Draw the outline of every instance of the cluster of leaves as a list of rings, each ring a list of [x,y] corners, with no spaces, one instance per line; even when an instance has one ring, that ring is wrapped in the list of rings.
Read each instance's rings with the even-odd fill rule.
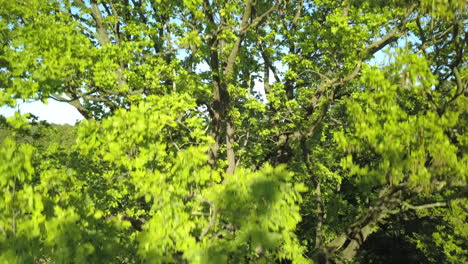
[[[203,134],[201,119],[189,108],[194,104],[185,96],[169,96],[164,98],[153,97],[128,111],[121,111],[101,122],[85,121],[80,125],[76,143],[70,151],[53,142],[44,147],[40,139],[33,144],[17,143],[11,136],[21,131],[34,130],[24,119],[11,119],[6,122],[10,125],[9,136],[2,140],[1,159],[7,161],[2,167],[2,202],[1,215],[2,239],[0,243],[2,262],[15,263],[38,262],[69,263],[112,262],[116,260],[133,263],[143,261],[154,263],[177,262],[184,260],[194,263],[219,263],[228,260],[297,258],[300,252],[294,230],[300,218],[298,203],[301,199],[299,193],[305,188],[290,182],[291,174],[284,169],[267,166],[260,171],[240,170],[229,181],[229,185],[220,185],[220,173],[211,169],[207,164],[206,151],[211,140]],[[281,247],[282,254],[274,253]]]
[[[0,105],[14,106],[18,100],[57,100],[74,106],[86,119],[75,126],[56,126],[18,115],[0,119],[0,263],[340,263],[389,261],[378,247],[386,243],[369,244],[365,241],[401,241],[414,247],[412,254],[432,263],[465,261],[467,257],[467,198],[468,166],[467,107],[466,22],[465,0],[378,1],[348,0],[283,1],[119,0],[0,0]]]

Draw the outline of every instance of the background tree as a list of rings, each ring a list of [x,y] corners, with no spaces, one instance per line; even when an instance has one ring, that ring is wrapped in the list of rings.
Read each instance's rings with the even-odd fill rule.
[[[18,100],[57,100],[71,104],[87,119],[77,126],[76,143],[42,144],[21,139],[21,135],[43,129],[41,125],[29,124],[18,116],[3,122],[10,130],[0,149],[1,171],[0,260],[8,262],[92,262],[153,263],[192,262],[196,263],[257,262],[340,263],[380,258],[363,243],[374,233],[388,239],[388,230],[399,230],[401,239],[414,245],[429,262],[453,262],[466,257],[467,142],[466,131],[467,101],[465,1],[337,1],[331,0],[303,1],[228,1],[190,0],[178,1],[112,0],[26,0],[22,1],[1,1],[0,104],[12,106]],[[415,228],[409,223],[419,219],[427,225]]]

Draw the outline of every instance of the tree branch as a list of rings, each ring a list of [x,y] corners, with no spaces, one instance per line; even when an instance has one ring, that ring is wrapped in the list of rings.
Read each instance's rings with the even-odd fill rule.
[[[250,28],[253,28],[259,26],[261,22],[263,22],[265,18],[269,16],[279,5],[282,1],[275,1],[275,4],[266,11],[261,15],[255,18],[252,22],[247,24],[246,22],[244,25],[244,19],[242,20],[243,22],[241,25],[239,32],[240,35],[244,35]],[[250,3],[250,10],[245,10],[249,12],[247,19],[251,16],[250,15],[252,8],[253,1],[251,0],[246,4],[249,5]],[[244,11],[244,15],[246,14]]]
[[[363,50],[361,54],[365,57],[374,54],[389,44],[396,41],[400,38],[399,33],[403,33],[408,30],[403,28],[404,27],[408,21],[407,20],[408,18],[416,8],[416,5],[412,5],[408,10],[405,15],[401,20],[400,24],[394,28],[382,38],[373,42]]]
[[[281,81],[281,80],[276,70],[276,69],[272,63],[264,48],[262,46],[261,49],[261,54],[264,61],[267,66],[267,68],[273,72],[273,76],[274,76],[276,82],[280,83]]]
[[[103,17],[96,0],[92,0],[90,1],[91,5],[91,14],[96,24],[96,28],[98,39],[98,40],[102,46],[110,42],[110,39],[103,22]]]
[[[244,12],[242,16],[242,21],[240,27],[241,29],[238,37],[237,38],[233,48],[232,49],[227,59],[226,64],[224,71],[224,76],[230,78],[233,71],[233,66],[237,57],[238,52],[240,48],[243,38],[246,32],[247,31],[243,29],[245,28],[246,30],[248,25],[248,21],[250,17],[252,12],[253,4],[254,0],[248,0]]]
[[[446,207],[449,205],[445,202],[438,202],[427,204],[419,205],[415,206],[408,203],[404,202],[402,207],[404,208],[402,209],[407,209],[418,210],[434,208],[441,207]]]
[[[316,192],[317,204],[318,222],[316,226],[315,247],[319,249],[322,245],[322,227],[326,218],[326,214],[323,200],[321,190],[321,182],[322,181],[318,180],[317,185],[315,192]]]
[[[401,195],[401,190],[407,186],[406,182],[396,186],[387,186],[379,192],[378,199],[374,201],[367,211],[365,212],[344,232],[325,246],[323,250],[327,258],[335,254],[339,249],[344,248],[338,255],[338,257],[347,260],[351,260],[355,255],[358,249],[371,233],[373,233],[373,227],[382,219],[388,215],[393,213],[395,208],[400,207],[402,198]]]
[[[211,216],[208,224],[203,230],[199,237],[200,242],[202,239],[203,241],[203,239],[211,228],[212,228],[215,223],[215,222],[217,215],[217,211],[215,206],[213,202],[199,195],[196,196],[196,197],[206,203],[210,206],[210,216]]]
[[[79,113],[86,119],[91,119],[93,118],[91,112],[84,108],[79,99],[68,95],[71,99],[68,99],[63,97],[59,95],[53,95],[55,96],[50,96],[51,99],[61,102],[65,102],[71,105],[76,108]]]

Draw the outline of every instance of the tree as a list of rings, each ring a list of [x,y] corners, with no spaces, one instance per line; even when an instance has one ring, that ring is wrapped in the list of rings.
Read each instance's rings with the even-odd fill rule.
[[[1,196],[0,211],[0,260],[10,263],[95,263],[110,262],[133,263],[227,263],[257,262],[340,263],[356,261],[365,239],[387,226],[404,230],[401,218],[426,220],[432,227],[417,234],[404,234],[431,261],[466,259],[467,142],[466,138],[467,98],[465,1],[410,1],[260,0],[232,1],[186,0],[182,1],[110,0],[1,1],[0,104],[12,106],[18,100],[55,100],[71,104],[87,119],[77,126],[77,141],[71,148],[18,141],[20,133],[36,129],[19,116],[6,120],[13,136],[4,139],[0,151]]]

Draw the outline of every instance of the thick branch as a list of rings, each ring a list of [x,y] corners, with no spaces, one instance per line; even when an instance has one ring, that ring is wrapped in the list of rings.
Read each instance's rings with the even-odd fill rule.
[[[408,203],[403,203],[403,208],[407,209],[418,210],[434,208],[441,207],[446,207],[449,205],[445,202],[437,202],[433,203],[420,205],[415,206]]]
[[[104,45],[110,42],[110,39],[105,27],[105,25],[103,22],[103,17],[96,0],[91,0],[91,15],[93,18],[96,24],[96,28],[97,32],[98,40],[101,45]]]
[[[199,240],[202,240],[215,223],[215,222],[217,215],[217,211],[214,202],[211,201],[199,195],[197,195],[197,198],[201,200],[205,203],[207,203],[210,207],[210,216],[211,216],[208,224],[203,230],[199,237]]]
[[[225,80],[221,84],[221,89],[226,91],[226,98],[222,98],[226,108],[231,102],[227,91],[227,87],[231,81],[233,76],[234,66],[237,57],[243,40],[249,28],[258,26],[277,6],[278,2],[273,5],[270,9],[260,16],[255,19],[252,23],[249,23],[253,8],[254,0],[248,0],[245,9],[243,13],[238,37],[235,42],[234,46],[231,51],[226,61],[225,66],[223,73]],[[233,174],[236,166],[235,154],[234,149],[234,134],[235,132],[233,123],[227,115],[227,113],[224,113],[226,117],[226,147],[228,166],[226,173],[229,174]]]
[[[224,71],[224,76],[226,76],[229,78],[233,71],[233,67],[239,51],[241,44],[242,41],[246,32],[248,31],[244,30],[249,25],[248,21],[251,15],[253,6],[253,0],[248,0],[247,4],[242,17],[242,20],[240,28],[241,28],[239,35],[232,49],[226,62],[226,65]]]
[[[212,127],[210,132],[210,136],[215,140],[210,150],[210,155],[209,164],[214,167],[216,164],[218,158],[220,146],[222,144],[221,140],[221,136],[224,117],[225,109],[225,105],[222,100],[226,100],[229,95],[226,90],[222,88],[219,69],[219,58],[217,46],[218,42],[217,35],[213,35],[209,40],[209,47],[210,51],[208,64],[209,63],[213,85],[213,111],[211,111],[212,115]],[[209,1],[205,0],[204,3],[204,10],[207,17],[210,23],[214,25],[214,19]]]
[[[240,35],[244,35],[249,29],[257,27],[278,7],[281,2],[282,1],[277,1],[273,6],[269,8],[266,12],[261,15],[257,17],[250,23],[244,23],[244,19],[243,18],[242,23],[239,31]],[[251,16],[250,15],[252,8],[253,1],[249,0],[250,1],[246,4],[250,6],[250,10],[248,10],[248,6],[245,11],[249,12],[247,19]],[[244,15],[246,14],[244,11]]]
[[[400,24],[394,28],[382,38],[373,42],[363,50],[362,54],[365,58],[366,55],[370,55],[374,54],[389,44],[396,41],[400,38],[400,34],[405,32],[406,31],[405,26],[408,21],[407,22],[408,17],[412,14],[416,7],[416,5],[413,5],[413,6],[409,8],[405,15],[401,20]]]
[[[276,82],[280,83],[281,81],[281,80],[278,74],[276,69],[272,63],[268,55],[263,47],[261,47],[261,54],[265,64],[266,64],[267,68],[266,70],[268,70],[268,69],[272,71],[274,77]]]
[[[352,224],[348,229],[328,244],[323,251],[329,256],[334,255],[339,249],[344,248],[338,255],[338,257],[347,260],[351,260],[356,254],[358,249],[366,239],[372,232],[374,226],[383,218],[392,213],[393,210],[401,205],[401,190],[406,186],[405,182],[397,186],[388,186],[380,191],[379,197],[369,208],[366,212],[359,217],[357,221]]]
[[[315,247],[319,249],[322,245],[322,228],[324,221],[326,217],[326,213],[325,211],[324,204],[321,191],[321,183],[319,179],[315,192],[316,192],[317,204],[317,206],[318,222],[316,226],[316,230]]]
[[[55,96],[51,96],[51,98],[57,101],[61,102],[65,102],[71,105],[76,108],[79,113],[86,119],[91,119],[93,118],[91,113],[86,109],[85,109],[81,103],[78,98],[73,98],[72,96],[68,96],[72,99],[68,99],[63,97],[59,95],[53,95]]]

